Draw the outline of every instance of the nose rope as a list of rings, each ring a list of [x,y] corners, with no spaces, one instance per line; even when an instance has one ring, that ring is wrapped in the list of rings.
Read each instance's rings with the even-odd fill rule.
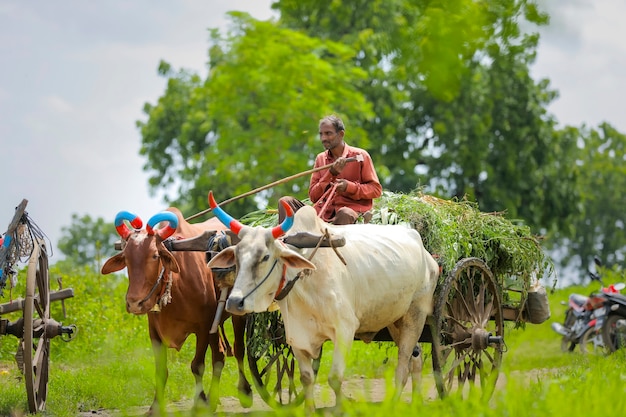
[[[248,297],[256,291],[269,277],[276,265],[277,265],[278,259],[276,259],[270,270],[260,283],[255,286],[248,294],[243,297],[242,298],[241,302],[243,305],[243,303],[247,297]]]

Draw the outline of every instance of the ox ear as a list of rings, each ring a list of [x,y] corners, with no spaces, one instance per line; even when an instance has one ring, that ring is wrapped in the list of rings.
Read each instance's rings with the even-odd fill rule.
[[[307,269],[316,270],[316,266],[310,261],[298,253],[292,250],[285,248],[281,248],[279,256],[282,261],[288,266],[293,268],[302,269]]]
[[[165,246],[161,243],[158,248],[158,252],[164,267],[169,270],[175,273],[179,273],[180,269],[179,265],[176,259],[170,251],[165,248]]]
[[[235,246],[229,246],[221,251],[211,258],[207,265],[210,268],[217,268],[222,269],[229,268],[235,265]]]
[[[125,268],[126,266],[124,253],[122,252],[108,259],[104,264],[101,269],[101,273],[105,275],[108,274],[119,271]]]

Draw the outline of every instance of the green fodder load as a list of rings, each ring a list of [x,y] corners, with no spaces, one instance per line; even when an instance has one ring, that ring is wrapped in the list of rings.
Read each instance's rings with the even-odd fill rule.
[[[540,237],[532,234],[528,226],[505,218],[503,213],[484,213],[479,210],[477,204],[464,200],[447,200],[420,193],[402,194],[385,192],[381,198],[376,200],[372,222],[385,224],[390,223],[405,223],[419,231],[428,251],[439,256],[439,262],[445,271],[450,271],[458,260],[468,257],[476,257],[485,261],[496,276],[520,280],[529,283],[534,279],[542,278],[546,273],[551,274],[553,270],[551,261],[544,253],[540,243]]]
[[[538,280],[553,274],[554,270],[551,260],[545,254],[540,243],[540,237],[532,234],[529,227],[518,221],[509,220],[500,212],[489,213],[481,212],[476,203],[465,200],[447,200],[417,192],[405,194],[385,191],[380,198],[375,200],[371,223],[380,224],[405,224],[419,231],[427,250],[436,257],[443,270],[440,280],[445,279],[446,275],[461,258],[476,257],[486,262],[502,288],[520,290],[523,298],[531,285]],[[245,224],[269,227],[277,224],[276,210],[264,211],[252,212],[240,220]]]
[[[507,219],[502,212],[485,213],[480,211],[477,204],[466,200],[447,200],[417,192],[406,194],[384,192],[383,196],[376,200],[372,222],[384,224],[404,223],[420,232],[426,249],[437,258],[444,271],[440,277],[440,282],[444,280],[457,262],[464,258],[474,257],[482,259],[490,268],[501,290],[503,305],[525,308],[530,289],[541,286],[539,280],[553,276],[554,272],[552,261],[543,251],[540,237],[531,233],[530,228],[521,222]],[[539,318],[525,317],[530,322],[542,322],[550,313]]]

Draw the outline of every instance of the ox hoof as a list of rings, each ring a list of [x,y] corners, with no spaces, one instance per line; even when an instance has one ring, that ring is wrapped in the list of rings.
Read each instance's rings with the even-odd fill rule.
[[[202,391],[195,400],[192,408],[194,412],[201,411],[209,411],[213,414],[217,409],[220,404],[220,399],[216,396],[211,396],[207,397],[204,391]]]
[[[210,400],[206,402],[204,401],[198,401],[194,402],[192,409],[194,415],[202,415],[208,413],[206,412],[212,413],[216,412],[219,404],[219,400],[217,401],[210,401]]]
[[[164,407],[162,408],[161,408],[157,405],[152,405],[144,415],[146,416],[153,417],[164,415],[168,415]]]
[[[240,404],[243,408],[248,408],[252,407],[253,403],[253,397],[252,392],[246,393],[239,392],[238,397]]]

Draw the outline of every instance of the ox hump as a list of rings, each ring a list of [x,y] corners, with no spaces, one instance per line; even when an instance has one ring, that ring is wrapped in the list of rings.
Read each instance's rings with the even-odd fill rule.
[[[170,207],[165,210],[174,213],[178,220],[178,225],[176,229],[175,235],[179,238],[187,238],[195,236],[199,233],[192,224],[186,221],[180,209],[176,207]]]
[[[294,224],[291,230],[298,231],[304,231],[319,232],[320,228],[325,222],[319,218],[315,209],[311,206],[305,205],[296,212],[294,216]]]

